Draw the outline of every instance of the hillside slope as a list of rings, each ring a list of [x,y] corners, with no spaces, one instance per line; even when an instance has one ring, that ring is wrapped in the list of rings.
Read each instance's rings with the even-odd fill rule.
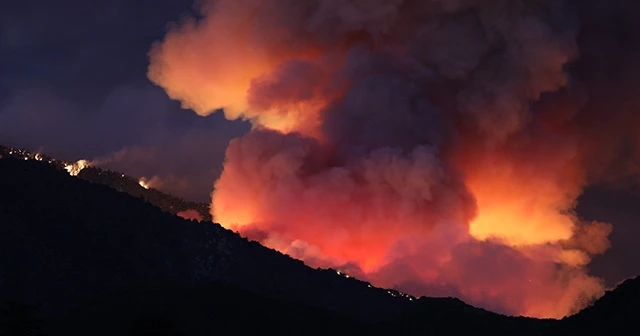
[[[366,283],[343,277],[330,270],[313,270],[299,261],[245,239],[215,224],[190,222],[162,211],[139,199],[103,186],[72,177],[40,161],[0,160],[0,199],[4,200],[0,209],[0,254],[6,257],[0,261],[0,296],[35,305],[60,305],[90,297],[98,293],[142,287],[157,288],[196,286],[216,280],[272,297],[311,304],[318,307],[364,318],[375,318],[403,311],[413,303],[404,297],[392,297],[386,290],[371,288]],[[29,288],[19,292],[15,288]]]
[[[585,335],[636,335],[640,334],[640,328],[637,322],[640,312],[640,276],[627,280],[620,284],[613,290],[607,291],[603,297],[598,300],[591,306],[584,309],[579,313],[561,320],[554,332],[555,335],[567,335],[567,333]]]
[[[215,224],[187,221],[163,211],[139,198],[72,176],[45,161],[8,159],[0,159],[0,269],[0,309],[14,302],[33,306],[45,318],[51,335],[83,334],[112,335],[140,328],[139,323],[159,323],[158,328],[175,328],[185,335],[269,331],[285,334],[354,334],[422,334],[527,335],[579,333],[583,335],[614,334],[634,325],[640,302],[640,284],[638,278],[627,281],[578,314],[560,321],[507,317],[469,306],[456,299],[408,298],[338,274],[332,270],[313,270],[299,261],[245,239]],[[174,326],[163,325],[158,321],[170,318]]]

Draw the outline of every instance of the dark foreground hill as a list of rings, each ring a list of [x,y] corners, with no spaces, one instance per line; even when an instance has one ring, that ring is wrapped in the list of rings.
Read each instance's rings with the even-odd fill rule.
[[[608,292],[591,306],[586,308],[579,313],[561,320],[559,324],[554,331],[554,335],[565,335],[569,334],[584,335],[640,335],[640,324],[638,324],[640,313],[640,276],[627,280],[620,284],[613,290]]]
[[[598,334],[597,330],[610,330],[612,323],[616,327],[631,326],[637,314],[639,285],[637,280],[631,280],[578,315],[559,321],[506,317],[469,306],[458,300],[425,298],[410,300],[406,297],[389,295],[387,290],[374,288],[363,282],[342,276],[331,270],[314,270],[298,261],[245,239],[215,224],[187,221],[162,211],[138,198],[72,176],[43,161],[6,159],[0,159],[0,321],[0,335],[20,334],[19,330],[32,326],[49,335],[187,335],[242,334],[257,332],[287,334],[456,334],[472,332],[476,335],[532,335],[564,333]]]

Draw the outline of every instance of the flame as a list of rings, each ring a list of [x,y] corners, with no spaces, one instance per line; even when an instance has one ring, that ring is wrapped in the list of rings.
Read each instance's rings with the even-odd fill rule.
[[[72,176],[76,176],[84,169],[90,166],[89,162],[87,160],[81,159],[74,163],[66,163],[64,169]]]
[[[138,184],[145,189],[149,189],[150,187],[148,183],[144,177],[140,179],[139,178]]]

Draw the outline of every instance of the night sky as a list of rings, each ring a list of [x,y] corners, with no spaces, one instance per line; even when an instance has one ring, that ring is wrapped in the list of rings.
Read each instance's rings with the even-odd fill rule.
[[[0,14],[0,143],[37,150],[68,160],[105,158],[110,160],[104,165],[132,175],[150,178],[157,175],[166,181],[165,190],[195,200],[208,201],[212,183],[220,172],[225,147],[230,139],[245,132],[249,126],[240,122],[227,122],[220,113],[203,118],[188,110],[181,109],[179,103],[169,99],[163,90],[147,81],[148,51],[153,42],[161,39],[168,24],[191,12],[192,0],[128,1],[123,0],[90,2],[73,0],[62,6],[52,1],[8,1],[1,4]]]
[[[200,116],[168,97],[164,89],[155,85],[147,78],[148,54],[154,42],[162,40],[172,22],[180,22],[186,17],[197,15],[192,0],[101,0],[91,1],[69,0],[63,4],[44,0],[3,1],[0,7],[0,144],[42,151],[46,154],[68,160],[89,159],[133,176],[161,179],[159,189],[193,200],[209,202],[213,184],[221,172],[225,151],[230,140],[249,132],[249,122],[227,121],[222,113]],[[575,19],[579,24],[580,59],[568,67],[584,81],[590,90],[589,102],[584,105],[584,116],[602,115],[603,120],[610,118],[616,122],[597,124],[590,119],[579,127],[595,129],[603,126],[603,138],[591,137],[592,142],[606,143],[611,130],[621,127],[630,135],[629,128],[638,126],[640,75],[640,7],[635,1],[587,1],[573,0],[568,3],[578,4]],[[578,212],[588,219],[613,222],[614,229],[610,237],[612,248],[603,256],[596,256],[590,267],[593,274],[604,278],[610,286],[626,278],[640,273],[640,249],[637,244],[640,233],[640,210],[636,209],[640,197],[637,189],[640,140],[630,138],[620,146],[612,146],[610,164],[602,166],[601,171],[610,171],[611,180],[598,179],[579,201]],[[553,106],[556,102],[543,95],[536,104]]]

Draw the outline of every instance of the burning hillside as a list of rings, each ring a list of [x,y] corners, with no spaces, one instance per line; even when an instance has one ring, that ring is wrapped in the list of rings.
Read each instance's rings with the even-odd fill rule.
[[[592,116],[581,114],[583,92],[578,79],[566,70],[578,57],[578,27],[568,2],[546,0],[524,1],[290,1],[203,1],[200,9],[204,19],[188,21],[172,30],[151,51],[149,77],[171,96],[204,116],[222,107],[228,119],[246,118],[255,125],[252,131],[228,145],[223,173],[215,184],[211,205],[214,221],[315,266],[333,266],[386,287],[397,287],[415,295],[455,295],[471,303],[506,313],[542,317],[561,317],[574,312],[603,293],[602,281],[589,275],[585,268],[593,255],[603,253],[609,246],[610,224],[583,221],[573,212],[578,195],[600,169],[591,163],[604,148],[589,147],[594,130],[584,127]]]
[[[89,166],[89,163],[85,160],[78,160],[77,162],[73,163],[65,163],[64,166],[65,170],[72,176],[76,176],[85,168]]]
[[[39,153],[35,153],[22,149],[0,146],[0,158],[26,160],[44,161],[53,166],[57,169],[65,171],[70,175],[95,183],[105,185],[117,190],[142,199],[165,211],[176,215],[188,220],[205,221],[211,221],[208,205],[184,200],[164,193],[153,188],[154,183],[154,179],[148,179],[144,178],[136,179],[121,173],[102,169],[87,160],[82,159],[75,162],[69,162],[49,157]]]

